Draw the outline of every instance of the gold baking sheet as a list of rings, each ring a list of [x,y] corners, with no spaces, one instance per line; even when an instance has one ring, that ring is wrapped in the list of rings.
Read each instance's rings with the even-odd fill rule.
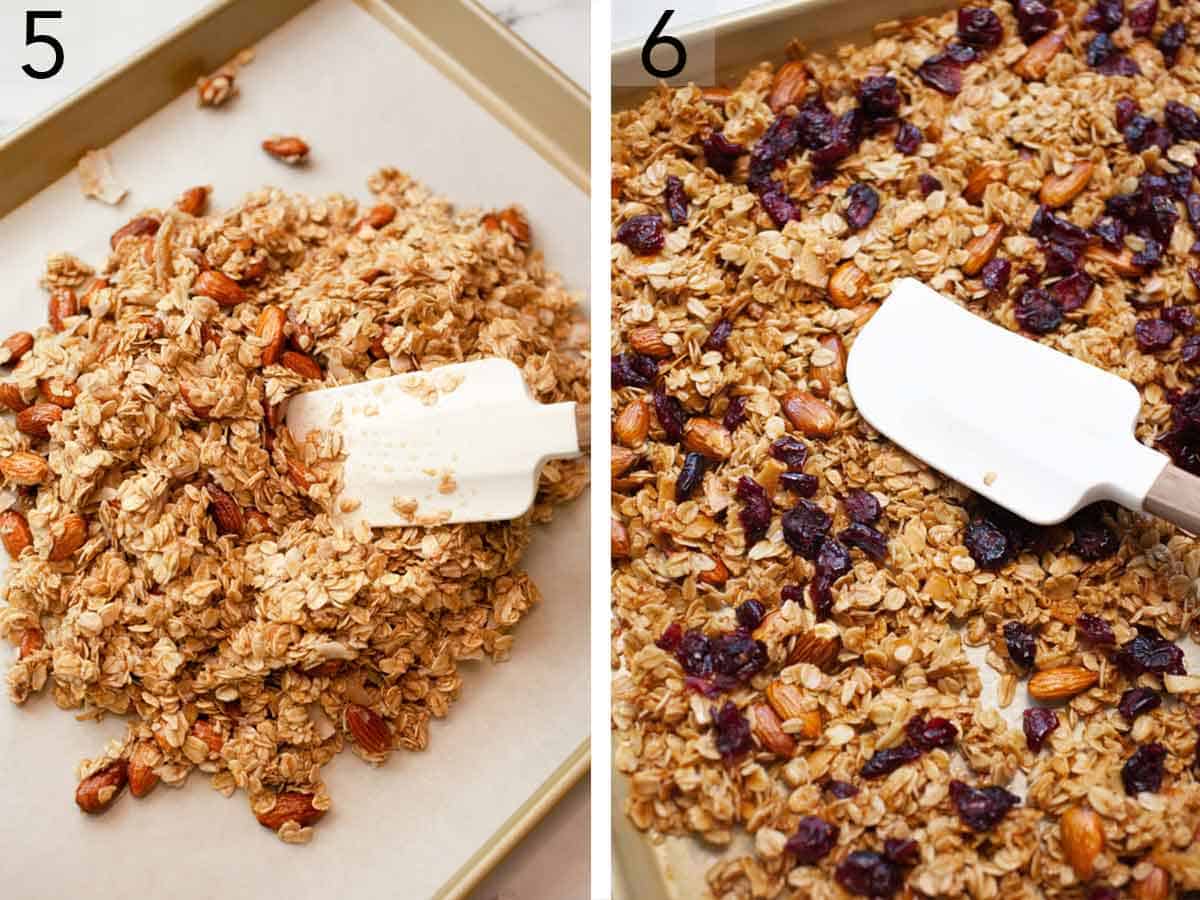
[[[339,192],[367,199],[365,180],[378,167],[395,164],[462,207],[526,206],[536,243],[581,299],[588,282],[586,96],[473,3],[406,0],[223,0],[0,145],[0,266],[6,274],[0,333],[44,323],[46,296],[36,284],[48,253],[64,249],[98,265],[106,259],[108,235],[143,208],[168,206],[186,186],[210,183],[218,210],[266,183],[318,195]],[[345,752],[325,772],[335,806],[308,847],[286,846],[255,822],[242,795],[226,800],[195,776],[181,792],[161,789],[141,802],[125,796],[103,817],[83,817],[73,803],[75,763],[124,730],[120,719],[81,724],[43,695],[20,708],[0,700],[0,781],[6,802],[0,822],[1,895],[18,900],[79,896],[98,900],[165,895],[181,899],[309,897],[417,898],[463,896],[588,769],[588,497],[560,511],[552,527],[539,529],[526,561],[545,599],[518,627],[511,662],[467,664],[463,697],[446,720],[433,723],[427,753],[397,753],[378,771]],[[117,209],[83,197],[73,167],[84,149],[108,145],[117,175],[132,191]],[[198,109],[191,88],[194,81],[252,43],[258,57],[240,73],[241,96],[220,109]],[[295,169],[276,163],[258,148],[271,133],[301,134],[313,147],[310,165]],[[5,667],[13,652],[6,645],[0,652]]]

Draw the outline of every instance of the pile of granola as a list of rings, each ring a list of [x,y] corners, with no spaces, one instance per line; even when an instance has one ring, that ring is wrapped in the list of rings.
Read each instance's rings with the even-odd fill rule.
[[[392,749],[424,750],[431,716],[444,717],[461,690],[460,660],[509,655],[515,625],[539,595],[519,563],[534,524],[584,489],[585,462],[554,462],[544,469],[536,507],[519,521],[473,525],[344,530],[330,519],[339,446],[327,437],[297,445],[280,421],[280,404],[293,393],[496,355],[516,362],[540,401],[587,400],[588,334],[574,299],[531,247],[528,224],[518,210],[459,212],[406,175],[389,168],[368,179],[376,204],[365,212],[343,195],[318,200],[262,189],[222,214],[204,216],[208,188],[190,189],[173,208],[144,212],[112,236],[112,254],[100,272],[63,253],[50,258],[43,282],[50,295],[49,324],[5,341],[0,359],[12,372],[0,385],[0,402],[18,415],[0,422],[0,472],[8,492],[0,533],[11,558],[0,608],[0,633],[21,647],[7,679],[15,703],[49,686],[57,705],[96,719],[112,712],[129,718],[126,737],[81,766],[76,802],[87,813],[106,809],[126,784],[140,797],[160,782],[178,786],[198,768],[226,795],[242,788],[258,820],[288,841],[305,841],[330,804],[320,770],[349,740],[366,761],[381,764]]]
[[[1107,505],[1090,508],[1058,528],[1036,528],[982,502],[875,433],[857,414],[843,377],[847,349],[897,277],[914,276],[991,320],[1133,381],[1145,400],[1137,437],[1200,473],[1200,344],[1194,307],[1200,294],[1200,115],[1196,6],[1159,0],[1073,2],[998,0],[942,16],[879,26],[874,43],[757,66],[735,87],[662,88],[635,109],[615,114],[612,125],[613,434],[612,569],[615,767],[629,778],[628,816],[655,837],[693,835],[727,851],[706,875],[713,895],[728,898],[857,896],[1165,898],[1200,889],[1200,685],[1195,658],[1200,545],[1164,522]]]

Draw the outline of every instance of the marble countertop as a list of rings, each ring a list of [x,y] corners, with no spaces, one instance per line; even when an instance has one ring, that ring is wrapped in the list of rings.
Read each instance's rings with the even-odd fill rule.
[[[206,7],[212,0],[104,0],[60,0],[48,6],[64,11],[61,22],[48,22],[43,30],[59,38],[65,49],[64,69],[51,79],[37,81],[25,75],[19,64],[27,61],[40,68],[50,59],[46,49],[24,47],[24,11],[30,4],[0,3],[0,58],[17,62],[0,67],[0,138],[53,106],[116,64]],[[584,900],[588,896],[589,812],[589,784],[586,778],[510,853],[471,895],[476,900]],[[588,56],[590,13],[588,0],[482,0],[485,7],[586,91],[589,87]]]

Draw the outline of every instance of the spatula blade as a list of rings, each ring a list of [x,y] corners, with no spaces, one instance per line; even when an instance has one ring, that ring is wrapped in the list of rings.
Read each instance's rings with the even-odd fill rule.
[[[314,429],[340,432],[344,446],[343,489],[335,501],[335,516],[350,526],[361,520],[372,526],[419,525],[507,520],[525,513],[534,499],[540,467],[550,458],[574,456],[579,452],[573,403],[541,405],[530,395],[519,368],[503,359],[485,359],[302,394],[290,399],[285,415],[288,428],[299,443]]]
[[[914,279],[902,279],[852,344],[847,363],[847,380],[855,404],[868,423],[914,455],[974,491],[1036,524],[1050,524],[1064,520],[1081,506],[1106,498],[1138,510],[1151,484],[1167,464],[1166,457],[1139,443],[1132,434],[1140,408],[1140,395],[1130,382],[982,319]]]

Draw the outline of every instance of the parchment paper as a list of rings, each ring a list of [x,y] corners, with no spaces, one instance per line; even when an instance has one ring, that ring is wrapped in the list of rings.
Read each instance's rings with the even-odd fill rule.
[[[584,740],[588,729],[588,516],[585,496],[538,533],[526,561],[545,597],[520,625],[511,662],[467,664],[463,696],[446,720],[432,723],[429,751],[419,754],[398,751],[377,771],[346,752],[324,771],[334,803],[310,846],[285,846],[253,819],[243,793],[226,800],[197,772],[182,790],[160,788],[140,802],[125,794],[104,816],[86,817],[74,807],[74,765],[123,731],[121,719],[79,723],[44,695],[19,708],[0,697],[0,896],[14,900],[65,898],[401,898],[430,896],[465,862]],[[256,61],[240,74],[241,96],[220,110],[198,109],[191,92],[177,100],[111,146],[116,171],[133,189],[118,209],[84,198],[72,173],[0,222],[0,271],[4,271],[0,334],[44,323],[46,296],[36,285],[46,255],[60,248],[102,265],[110,233],[145,207],[169,205],[185,187],[211,182],[217,209],[268,183],[317,195],[339,191],[366,199],[365,178],[379,166],[395,164],[461,205],[496,207],[519,201],[529,210],[534,240],[574,289],[587,286],[587,197],[351,0],[323,0],[259,44]],[[310,166],[295,170],[266,157],[258,143],[274,132],[302,135],[313,147]],[[0,657],[6,667],[14,652],[5,644]]]

